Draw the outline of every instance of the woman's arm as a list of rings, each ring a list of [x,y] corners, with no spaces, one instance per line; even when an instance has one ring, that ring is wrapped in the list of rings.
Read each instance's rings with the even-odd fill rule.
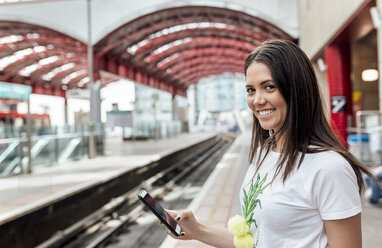
[[[200,236],[196,239],[202,242],[215,247],[224,248],[233,248],[235,247],[233,241],[234,236],[229,232],[227,228],[223,228],[207,226],[202,224],[200,224]]]
[[[166,210],[173,218],[177,220],[182,229],[181,235],[178,237],[174,236],[169,230],[168,233],[169,235],[176,239],[183,240],[198,240],[204,243],[215,247],[224,248],[234,248],[233,235],[229,232],[227,228],[222,228],[209,226],[199,223],[191,211],[179,212],[172,211]]]
[[[337,220],[324,220],[324,225],[328,239],[329,247],[332,248],[361,248],[362,246],[361,218],[361,213],[356,215],[349,218]]]

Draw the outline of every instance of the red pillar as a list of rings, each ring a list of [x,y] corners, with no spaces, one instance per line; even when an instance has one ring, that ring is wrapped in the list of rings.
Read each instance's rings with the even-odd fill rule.
[[[127,70],[125,65],[123,64],[119,64],[118,67],[118,75],[122,76],[123,77],[127,77]]]
[[[111,73],[118,74],[118,65],[116,61],[117,60],[115,60],[112,58],[108,58],[107,63],[107,71],[109,71]]]
[[[338,44],[333,44],[325,48],[325,55],[327,67],[327,74],[331,108],[331,121],[332,127],[335,131],[338,137],[344,146],[347,147],[347,132],[346,132],[348,116],[352,116],[352,95],[350,75],[351,70],[350,51],[349,43],[342,43]]]

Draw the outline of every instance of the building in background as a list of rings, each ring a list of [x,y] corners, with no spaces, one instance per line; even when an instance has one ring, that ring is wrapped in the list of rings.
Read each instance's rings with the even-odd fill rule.
[[[247,109],[245,85],[245,79],[243,74],[224,74],[222,75],[217,75],[202,79],[195,87],[195,95],[196,109],[195,113],[197,117],[197,122],[199,125],[220,126],[225,129],[235,128],[237,129],[240,124],[239,123],[242,118],[243,110],[245,113]]]
[[[345,145],[349,135],[356,132],[356,126],[362,127],[362,132],[369,134],[371,149],[380,150],[381,130],[380,115],[382,99],[381,79],[378,75],[381,69],[382,61],[382,41],[381,0],[341,0],[337,1],[325,0],[320,1],[300,0],[300,18],[301,30],[299,44],[314,63],[318,78],[328,109],[332,125]],[[357,122],[357,111],[360,117]],[[360,111],[373,111],[371,112],[358,112]]]

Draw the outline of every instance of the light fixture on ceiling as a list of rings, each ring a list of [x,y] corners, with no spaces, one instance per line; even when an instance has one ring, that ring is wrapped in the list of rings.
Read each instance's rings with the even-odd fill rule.
[[[325,72],[327,68],[326,64],[322,58],[319,58],[317,61],[318,66],[320,71],[324,72],[324,70]]]
[[[370,13],[372,20],[372,21],[374,28],[379,29],[377,28],[381,27],[382,23],[381,17],[377,8],[378,7],[371,7],[370,9]]]
[[[367,70],[363,70],[361,76],[363,81],[368,82],[376,81],[379,77],[379,75],[378,70],[374,69],[365,69]]]

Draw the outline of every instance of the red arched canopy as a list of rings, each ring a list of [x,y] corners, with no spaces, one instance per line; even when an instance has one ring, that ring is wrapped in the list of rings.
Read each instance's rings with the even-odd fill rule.
[[[263,20],[245,13],[223,8],[200,6],[188,6],[161,10],[142,16],[123,25],[101,39],[94,47],[94,62],[95,76],[102,79],[103,85],[122,77],[131,79],[150,86],[169,91],[174,94],[185,95],[188,87],[206,76],[229,72],[242,72],[245,58],[257,46],[267,39],[275,38],[292,40],[292,37],[273,25]],[[84,88],[89,80],[88,73],[86,44],[59,32],[43,27],[25,23],[5,21],[0,21],[0,81],[27,84],[33,86],[33,92],[64,95],[65,90],[73,88]]]
[[[80,80],[84,78],[78,77],[77,80],[70,80],[68,84],[62,74],[68,75],[68,72],[76,72],[86,67],[87,62],[86,45],[79,41],[56,31],[46,28],[26,23],[4,21],[0,21],[0,81],[26,84],[31,85],[34,93],[53,94],[64,96],[65,89],[85,87]]]
[[[242,72],[245,58],[254,48],[265,40],[275,38],[292,40],[292,37],[273,25],[263,20],[245,13],[228,9],[203,6],[190,6],[162,10],[143,16],[123,25],[105,37],[95,45],[95,68],[127,77],[150,86],[164,89],[176,94],[184,95],[188,86],[207,76],[227,72]]]

